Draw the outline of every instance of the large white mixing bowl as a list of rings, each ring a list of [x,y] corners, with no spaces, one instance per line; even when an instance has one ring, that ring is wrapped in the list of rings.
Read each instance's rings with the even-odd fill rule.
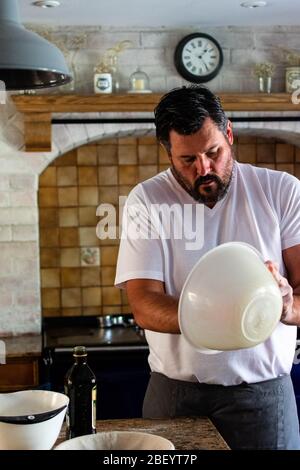
[[[181,332],[189,344],[203,352],[208,348],[208,352],[212,350],[233,350],[252,347],[266,340],[272,333],[281,317],[282,309],[282,297],[278,285],[257,251],[249,244],[237,242],[230,242],[218,246],[207,253],[199,260],[187,277],[181,293],[178,312]]]

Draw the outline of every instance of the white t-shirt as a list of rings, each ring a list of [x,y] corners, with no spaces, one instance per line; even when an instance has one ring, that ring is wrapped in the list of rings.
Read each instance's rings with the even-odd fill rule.
[[[136,186],[129,195],[125,208],[140,208],[134,220],[139,222],[145,233],[151,224],[151,238],[145,239],[132,235],[121,239],[115,284],[122,288],[127,280],[141,278],[154,279],[164,281],[166,293],[179,298],[185,279],[199,258],[212,248],[222,243],[233,241],[247,242],[259,250],[265,260],[272,260],[279,263],[281,274],[286,274],[282,256],[282,250],[300,243],[300,182],[294,177],[286,173],[234,162],[233,175],[227,194],[212,209],[195,201],[181,186],[176,180],[169,169]],[[270,379],[290,372],[295,351],[296,327],[287,326],[280,322],[268,340],[252,348],[224,352],[213,355],[202,354],[189,345],[182,335],[161,333],[146,330],[146,337],[150,348],[149,363],[152,371],[156,371],[175,379],[214,384],[233,385],[243,382],[252,383]],[[196,219],[196,210],[204,211],[204,242],[202,248],[196,244],[196,249],[187,249],[193,233],[198,232],[188,222],[188,216],[184,221],[184,237],[176,236],[159,236],[159,229],[163,235],[169,231],[168,206],[175,207],[171,227],[180,228],[183,214],[179,207],[192,207]],[[159,219],[157,215],[150,219],[149,214],[155,214],[155,208],[162,205],[163,216]]]

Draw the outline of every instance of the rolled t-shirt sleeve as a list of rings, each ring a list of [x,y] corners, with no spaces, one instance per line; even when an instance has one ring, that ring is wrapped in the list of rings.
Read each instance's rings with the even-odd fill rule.
[[[116,271],[115,286],[121,288],[125,288],[125,282],[132,279],[151,279],[164,281],[163,254],[161,240],[150,216],[150,212],[144,199],[142,187],[139,185],[129,194],[124,208],[122,222],[122,230]]]
[[[293,246],[300,244],[300,181],[292,175],[284,174],[284,177],[281,182],[280,200],[281,212],[281,216],[280,225],[281,233],[282,249],[286,249]]]

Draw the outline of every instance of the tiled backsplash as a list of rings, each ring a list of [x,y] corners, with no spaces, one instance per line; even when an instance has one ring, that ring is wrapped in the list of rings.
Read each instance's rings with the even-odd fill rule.
[[[164,151],[156,142],[154,137],[105,140],[78,148],[56,159],[42,174],[39,181],[39,209],[42,311],[44,316],[95,315],[120,312],[125,313],[130,312],[126,294],[113,286],[118,249],[118,240],[100,240],[96,235],[96,226],[99,220],[95,213],[99,203],[109,203],[117,206],[119,196],[126,196],[135,185],[168,167],[168,159]],[[239,136],[234,144],[236,156],[239,161],[289,172],[300,178],[300,149],[274,139],[266,139],[247,136]]]
[[[135,185],[168,167],[168,158],[158,145],[153,137],[127,138],[102,141],[96,144],[80,147],[56,159],[40,176],[39,199],[40,248],[41,270],[42,306],[43,316],[72,315],[95,315],[119,312],[128,313],[130,309],[125,293],[121,292],[113,286],[118,249],[118,240],[100,240],[96,234],[96,226],[99,220],[95,212],[100,203],[112,203],[117,209],[119,196],[126,196]]]

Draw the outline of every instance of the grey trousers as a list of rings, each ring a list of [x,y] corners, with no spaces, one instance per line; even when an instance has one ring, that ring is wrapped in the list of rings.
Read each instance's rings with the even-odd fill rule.
[[[267,381],[251,384],[244,383],[234,386],[213,385],[175,380],[158,373],[152,372],[143,405],[143,418],[161,418],[187,416],[208,416],[214,424],[231,449],[278,449],[282,450],[293,449],[300,449],[299,428],[297,410],[293,388],[290,376],[286,375]]]

